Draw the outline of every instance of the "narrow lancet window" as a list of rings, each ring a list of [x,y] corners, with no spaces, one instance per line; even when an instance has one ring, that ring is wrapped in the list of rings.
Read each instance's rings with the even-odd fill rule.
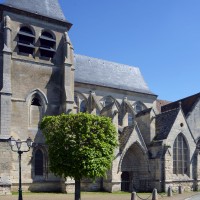
[[[38,176],[43,176],[44,169],[43,165],[44,167],[44,157],[43,153],[39,148],[37,151],[36,149],[35,156],[35,175]]]
[[[173,173],[176,174],[188,174],[188,170],[187,166],[188,160],[188,147],[186,142],[185,139],[182,134],[179,134],[176,139],[173,146]]]

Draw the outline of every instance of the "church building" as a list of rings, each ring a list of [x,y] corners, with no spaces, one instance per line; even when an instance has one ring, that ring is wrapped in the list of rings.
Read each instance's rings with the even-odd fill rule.
[[[118,191],[151,191],[156,188],[160,191],[166,191],[170,185],[174,190],[181,184],[185,190],[200,190],[200,93],[172,102],[168,102],[157,99],[157,95],[150,90],[143,77],[139,68],[81,55],[74,54],[74,49],[68,34],[73,25],[66,19],[60,6],[58,0],[16,0],[5,0],[0,6],[0,95],[0,194],[8,194],[18,190],[19,180],[19,169],[18,154],[12,151],[8,143],[10,136],[15,139],[25,140],[30,137],[34,143],[30,151],[22,154],[22,179],[23,191],[40,192],[73,192],[75,183],[71,178],[57,177],[49,171],[48,147],[45,143],[45,139],[39,127],[39,123],[44,115],[57,115],[63,113],[71,113],[86,112],[97,115],[110,117],[115,125],[118,132],[119,145],[111,168],[107,173],[107,178],[99,178],[94,182],[88,179],[82,180],[81,186],[83,191],[99,191],[103,190],[111,192]]]

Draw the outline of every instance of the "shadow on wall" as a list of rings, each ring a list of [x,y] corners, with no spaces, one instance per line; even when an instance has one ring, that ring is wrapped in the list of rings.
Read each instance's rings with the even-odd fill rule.
[[[48,155],[47,146],[45,143],[45,139],[38,125],[42,119],[43,115],[57,115],[65,112],[66,108],[66,96],[64,84],[64,80],[65,76],[64,75],[63,58],[58,59],[55,55],[55,59],[53,59],[54,64],[55,64],[52,68],[52,72],[48,82],[45,88],[46,88],[47,92],[46,96],[38,91],[32,96],[30,106],[30,113],[29,111],[30,119],[30,124],[36,127],[37,132],[36,132],[34,140],[34,145],[32,153],[31,166],[31,176],[33,183],[29,186],[28,190],[32,192],[61,192],[63,187],[64,179],[56,176],[52,174],[49,170]],[[61,41],[58,47],[57,52],[58,56],[61,51],[63,47],[63,41]]]
[[[122,183],[121,187],[122,191],[131,191],[135,190],[139,192],[147,192],[152,191],[152,186],[149,185],[149,180],[151,180],[148,163],[148,157],[143,151],[138,142],[135,142],[127,151],[122,161],[121,168],[122,175],[121,178],[122,179]]]

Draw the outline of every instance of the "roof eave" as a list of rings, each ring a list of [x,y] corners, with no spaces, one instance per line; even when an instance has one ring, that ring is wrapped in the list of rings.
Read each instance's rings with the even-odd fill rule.
[[[35,18],[42,19],[46,21],[58,24],[58,23],[64,26],[66,26],[68,31],[69,31],[73,24],[69,22],[66,20],[61,20],[54,18],[53,18],[43,15],[35,13],[25,10],[17,8],[12,7],[4,4],[0,4],[0,11],[10,11],[15,13],[19,13],[20,12],[22,14],[31,16]],[[3,17],[1,16],[0,16],[1,18]]]
[[[115,89],[120,90],[118,89],[123,90],[129,92],[134,92],[135,93],[149,95],[153,96],[157,98],[158,94],[157,96],[156,94],[149,92],[150,93],[142,91],[140,92],[141,91],[131,90],[123,89],[115,87],[107,86],[98,84],[94,84],[81,81],[76,81],[75,79],[75,83],[85,84],[98,86],[99,87],[104,87],[112,89]]]

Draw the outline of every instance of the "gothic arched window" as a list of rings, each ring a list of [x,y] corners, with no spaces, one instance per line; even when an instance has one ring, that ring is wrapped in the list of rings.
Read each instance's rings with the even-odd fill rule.
[[[24,26],[22,27],[21,27],[19,32],[18,33],[18,47],[19,53],[32,54],[34,53],[35,46],[34,42],[35,44],[35,36],[32,31],[29,27]]]
[[[101,113],[99,109],[97,107],[96,109],[96,115],[99,116],[100,116],[100,112]]]
[[[85,113],[87,110],[86,104],[86,100],[82,100],[80,104],[80,110],[78,111]]]
[[[132,126],[133,124],[133,114],[129,112],[128,113],[128,126]]]
[[[43,31],[40,37],[40,53],[41,57],[53,58],[54,55],[56,51],[55,50],[56,41],[51,33],[47,32],[48,31]]]
[[[142,111],[143,109],[142,105],[140,104],[136,104],[135,108],[135,112],[138,113]]]
[[[188,174],[188,169],[187,165],[188,161],[188,147],[185,139],[183,135],[184,134],[179,134],[175,140],[173,147],[173,173],[176,174]]]
[[[74,99],[75,107],[77,111],[77,113],[79,112],[83,112],[83,113],[87,112],[87,102],[88,104],[86,97],[80,93],[76,92],[75,91]]]
[[[145,110],[147,108],[144,103],[143,103],[139,101],[135,102],[137,103],[134,103],[133,107],[136,114],[142,111],[143,110]]]
[[[110,97],[106,97],[104,102],[104,106],[107,106],[114,102],[114,100]]]
[[[37,151],[36,149],[35,156],[35,163],[34,163],[35,165],[34,170],[35,168],[35,175],[38,176],[43,176],[44,172],[44,156],[42,150],[38,149]]]
[[[41,104],[39,98],[35,97],[32,99],[31,105],[40,106],[41,106]]]
[[[101,103],[103,107],[105,107],[113,103],[115,100],[114,98],[110,96],[108,96],[104,97],[104,98],[100,100],[100,104]]]
[[[39,95],[35,94],[34,94],[31,100],[29,111],[29,123],[31,127],[37,127],[40,121],[41,120],[44,113],[43,109],[44,109],[40,98]]]

